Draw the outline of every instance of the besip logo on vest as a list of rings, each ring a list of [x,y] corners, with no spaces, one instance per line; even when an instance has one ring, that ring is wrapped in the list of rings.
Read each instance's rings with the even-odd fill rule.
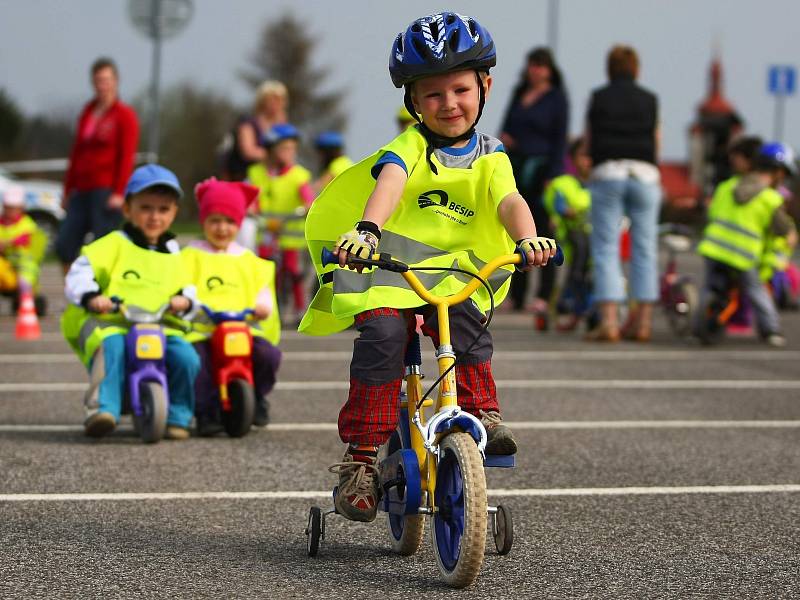
[[[475,211],[464,205],[449,200],[448,194],[443,190],[431,190],[421,194],[418,199],[418,205],[420,209],[424,209],[434,207],[433,212],[459,224],[465,225],[469,222],[463,219],[470,219],[475,215]]]

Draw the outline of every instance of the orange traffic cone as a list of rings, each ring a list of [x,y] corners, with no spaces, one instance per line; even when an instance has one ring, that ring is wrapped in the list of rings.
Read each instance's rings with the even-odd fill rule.
[[[15,335],[18,340],[34,340],[41,338],[41,331],[39,321],[36,313],[34,299],[32,293],[25,293],[20,295],[20,304],[17,316]]]

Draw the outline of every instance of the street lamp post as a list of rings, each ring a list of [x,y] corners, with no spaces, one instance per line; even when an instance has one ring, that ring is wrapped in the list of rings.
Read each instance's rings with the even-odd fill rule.
[[[135,29],[153,41],[149,103],[149,112],[147,129],[148,135],[147,149],[149,163],[157,159],[159,147],[160,80],[162,45],[164,39],[178,34],[188,23],[193,13],[193,0],[129,0],[128,12]]]

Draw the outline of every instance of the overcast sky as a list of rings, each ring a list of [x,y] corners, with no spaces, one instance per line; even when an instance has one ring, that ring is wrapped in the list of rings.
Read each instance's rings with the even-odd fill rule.
[[[401,93],[392,86],[386,67],[393,37],[414,18],[443,8],[474,16],[494,35],[498,51],[495,87],[479,128],[496,135],[508,97],[522,67],[527,50],[546,41],[547,0],[452,1],[446,4],[415,0],[388,2],[384,0],[195,0],[194,18],[179,36],[164,43],[162,86],[188,79],[229,94],[235,102],[250,102],[249,90],[235,76],[255,46],[264,23],[290,9],[305,22],[318,43],[317,64],[331,69],[330,84],[349,89],[346,104],[350,120],[346,133],[350,152],[356,159],[376,149],[394,135],[393,115],[401,103]],[[611,44],[624,41],[638,48],[642,62],[641,82],[660,96],[665,158],[685,158],[687,128],[706,89],[708,66],[715,42],[722,49],[726,94],[746,120],[749,131],[772,137],[774,101],[766,92],[766,67],[774,63],[800,64],[800,0],[560,0],[557,57],[565,76],[571,101],[571,133],[581,132],[588,92],[604,82],[604,57]],[[121,67],[123,98],[130,98],[145,88],[149,79],[151,46],[128,22],[128,0],[0,0],[0,83],[27,113],[80,104],[90,97],[87,68],[98,55],[111,55]],[[796,96],[786,100],[785,141],[800,146],[800,107]]]

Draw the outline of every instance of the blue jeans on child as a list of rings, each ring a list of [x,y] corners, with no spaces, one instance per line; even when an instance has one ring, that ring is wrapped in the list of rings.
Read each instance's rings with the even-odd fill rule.
[[[631,177],[626,179],[605,179],[593,180],[590,184],[592,202],[591,215],[592,230],[590,243],[593,266],[594,299],[599,302],[622,302],[626,299],[620,255],[620,223],[624,214],[631,219],[631,255],[629,279],[629,294],[632,299],[642,302],[655,302],[659,299],[657,261],[657,246],[658,240],[657,227],[661,196],[661,190],[659,184],[645,183]]]
[[[200,369],[200,361],[192,345],[179,337],[167,336],[166,353],[167,375],[169,394],[169,407],[167,421],[168,425],[188,428],[193,417],[195,400],[194,389],[194,381]],[[125,392],[125,336],[120,334],[106,337],[102,343],[104,366],[104,375],[99,387],[98,406],[99,412],[107,412],[114,416],[115,420],[119,421]]]

